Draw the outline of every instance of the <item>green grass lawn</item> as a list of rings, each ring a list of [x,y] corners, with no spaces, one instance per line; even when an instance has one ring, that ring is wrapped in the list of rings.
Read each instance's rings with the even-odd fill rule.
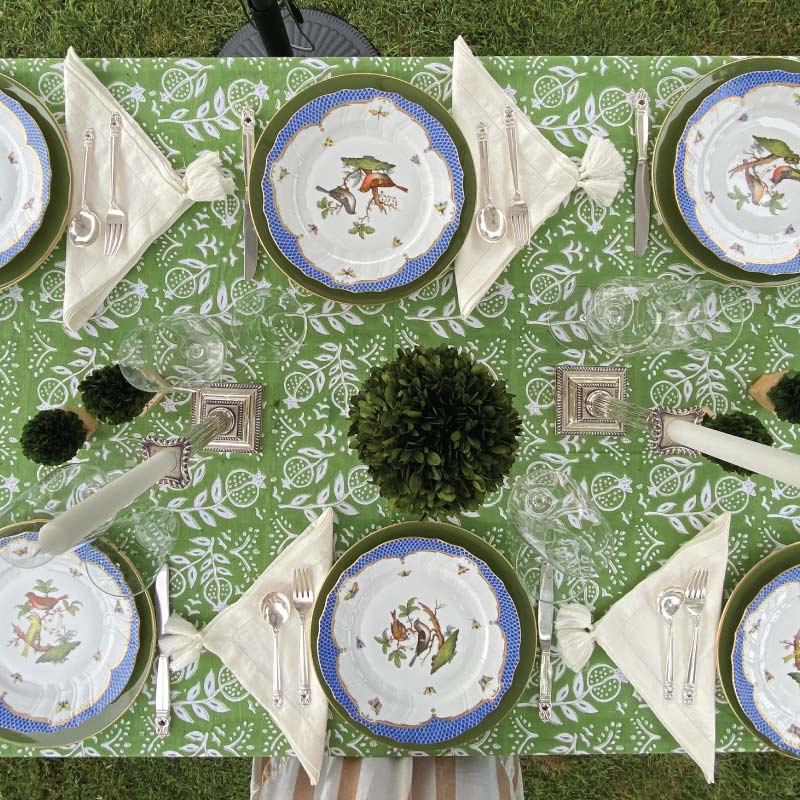
[[[360,28],[384,55],[449,55],[453,39],[461,32],[479,54],[587,53],[592,54],[659,54],[688,53],[795,54],[798,41],[798,0],[485,0],[343,0],[308,0],[311,5],[338,13]],[[83,56],[212,56],[245,19],[236,0],[0,0],[0,57],[62,56],[70,43]],[[672,800],[716,798],[720,800],[793,800],[800,795],[800,770],[794,762],[776,756],[743,754],[718,758],[717,785],[708,788],[696,766],[682,756],[606,756],[525,759],[526,796],[532,800]],[[214,761],[139,759],[65,761],[10,759],[0,762],[0,800],[157,800],[246,800],[250,762],[236,758]]]

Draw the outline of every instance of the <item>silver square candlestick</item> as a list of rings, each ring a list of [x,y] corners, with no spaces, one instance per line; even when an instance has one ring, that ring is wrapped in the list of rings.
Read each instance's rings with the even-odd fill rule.
[[[208,418],[209,413],[222,411],[229,423],[226,429],[216,435],[203,449],[210,451],[249,453],[259,452],[261,443],[261,427],[263,388],[259,384],[211,383],[201,386],[194,393],[192,399],[192,424],[196,425]]]
[[[577,435],[622,435],[625,431],[624,423],[612,418],[600,418],[589,413],[586,406],[587,400],[594,391],[602,390],[616,398],[625,399],[627,384],[625,367],[568,365],[559,365],[555,369],[556,386],[555,393],[556,415],[556,432],[560,435],[568,434]]]

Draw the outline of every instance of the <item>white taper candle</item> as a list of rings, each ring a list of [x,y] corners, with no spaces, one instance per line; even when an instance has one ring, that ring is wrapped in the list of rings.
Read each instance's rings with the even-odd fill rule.
[[[753,472],[796,487],[800,487],[800,455],[788,450],[779,449],[718,431],[682,420],[676,419],[667,422],[666,435],[676,443],[713,457],[744,468]]]
[[[109,483],[42,526],[39,532],[39,551],[43,553],[63,553],[76,545],[148,490],[167,474],[176,468],[180,449],[167,449],[161,451]]]

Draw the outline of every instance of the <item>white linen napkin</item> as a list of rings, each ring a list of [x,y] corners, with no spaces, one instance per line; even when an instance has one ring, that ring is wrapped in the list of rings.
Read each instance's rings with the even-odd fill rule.
[[[174,171],[169,161],[70,47],[64,63],[66,127],[72,162],[75,167],[76,190],[73,201],[73,213],[79,208],[83,158],[83,138],[86,127],[95,128],[95,146],[90,174],[87,201],[100,218],[101,230],[97,240],[89,247],[77,248],[67,241],[64,307],[64,325],[74,332],[84,325],[115,286],[136,263],[150,244],[168,228],[195,201],[221,199],[234,191],[234,180],[221,172],[221,163],[218,154],[206,151],[187,167],[183,178]],[[118,151],[116,188],[119,206],[126,212],[128,220],[126,237],[114,257],[104,257],[104,219],[108,201],[110,144],[108,130],[110,115],[115,112],[122,116],[122,128]]]
[[[237,602],[225,609],[200,631],[177,614],[173,614],[168,621],[165,635],[158,641],[162,652],[169,655],[172,669],[180,670],[196,660],[204,648],[216,654],[267,712],[286,737],[314,786],[317,782],[323,758],[328,714],[328,702],[309,659],[311,695],[311,705],[301,706],[297,696],[299,668],[300,627],[295,610],[280,631],[280,642],[284,700],[281,709],[274,709],[272,702],[272,631],[262,617],[260,607],[263,596],[271,591],[281,591],[291,599],[294,568],[306,567],[310,572],[315,595],[331,567],[333,555],[333,511],[329,509],[308,526],[303,533],[278,556]],[[311,622],[309,614],[306,621],[307,632]]]
[[[582,187],[595,202],[609,207],[624,182],[624,161],[609,139],[592,135],[581,164],[577,164],[553,146],[496,82],[459,35],[454,45],[452,84],[452,113],[467,141],[479,176],[478,208],[481,204],[483,188],[480,184],[478,147],[476,129],[478,122],[484,121],[489,129],[488,149],[493,202],[504,211],[513,194],[506,133],[503,121],[503,110],[510,105],[516,110],[520,188],[529,208],[532,234],[554,213],[573,188]],[[461,314],[467,318],[506,266],[521,248],[516,245],[510,231],[500,242],[488,243],[481,239],[472,224],[465,242],[455,260],[455,274]]]
[[[715,724],[716,634],[721,611],[723,585],[725,576],[731,515],[726,511],[714,519],[706,528],[685,544],[658,570],[647,577],[619,601],[592,627],[588,610],[581,606],[567,605],[560,610],[555,624],[559,651],[565,663],[578,672],[584,666],[592,650],[592,639],[606,651],[661,722],[702,770],[708,783],[714,782]],[[672,701],[663,700],[662,691],[666,647],[666,624],[656,608],[656,598],[663,589],[671,587],[686,588],[694,570],[708,569],[705,603],[701,619],[697,660],[696,693],[693,706],[685,706],[682,701],[682,691],[689,658],[692,628],[689,614],[682,608],[674,618],[674,696]]]

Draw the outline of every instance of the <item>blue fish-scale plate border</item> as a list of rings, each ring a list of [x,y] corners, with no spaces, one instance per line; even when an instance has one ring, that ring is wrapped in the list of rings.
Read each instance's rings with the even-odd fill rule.
[[[697,238],[710,250],[723,260],[745,270],[774,275],[800,272],[800,253],[788,261],[777,264],[762,264],[739,261],[731,257],[710,238],[700,222],[696,212],[696,202],[689,193],[684,180],[684,172],[687,150],[686,142],[689,131],[710,109],[720,101],[732,97],[740,97],[755,87],[770,83],[788,83],[800,87],[800,76],[796,73],[779,70],[749,72],[732,79],[721,86],[706,98],[695,113],[689,118],[678,145],[674,172],[676,196],[682,216]]]
[[[736,631],[734,648],[732,658],[732,667],[735,691],[743,711],[761,734],[765,736],[779,749],[800,757],[800,749],[793,748],[785,743],[762,716],[755,702],[753,687],[744,675],[743,656],[744,636],[749,617],[762,602],[773,592],[784,584],[793,581],[800,581],[800,566],[785,571],[768,583],[748,606]]]
[[[131,625],[127,651],[118,665],[112,669],[109,684],[102,696],[92,705],[63,725],[52,725],[48,723],[29,720],[18,716],[0,700],[0,727],[24,734],[51,733],[68,728],[75,728],[99,713],[118,697],[125,688],[131,676],[139,647],[139,618],[134,599],[121,573],[105,555],[88,543],[84,543],[74,550],[81,560],[97,565],[108,573],[122,590],[124,594],[119,598],[120,602],[129,604],[131,616]],[[11,542],[23,539],[34,541],[38,538],[35,534],[21,534],[21,535],[0,540],[0,546],[5,546]]]
[[[375,734],[405,744],[432,745],[444,743],[475,727],[498,706],[503,695],[510,686],[519,661],[520,647],[520,625],[516,607],[502,582],[485,563],[463,548],[437,539],[406,537],[386,542],[360,557],[352,566],[342,573],[328,596],[320,620],[317,648],[323,676],[338,702],[350,716]],[[481,704],[469,713],[457,719],[443,720],[435,717],[417,727],[400,727],[372,721],[362,716],[340,682],[337,670],[338,649],[334,643],[332,630],[334,605],[342,584],[369,564],[386,557],[402,557],[421,551],[430,551],[448,554],[466,559],[477,566],[481,574],[493,590],[500,609],[498,626],[505,634],[507,648],[500,689],[493,699]]]
[[[410,283],[430,270],[446,250],[458,227],[464,200],[463,171],[455,144],[441,123],[425,109],[398,94],[370,88],[355,90],[342,90],[313,99],[296,112],[279,134],[267,157],[262,186],[264,201],[264,211],[272,237],[282,254],[307,276],[331,288],[354,292],[367,292],[384,291]],[[455,206],[453,219],[445,228],[432,248],[422,256],[408,261],[400,271],[381,281],[348,284],[340,283],[310,263],[300,250],[295,236],[283,225],[277,212],[270,176],[275,163],[282,155],[287,144],[298,131],[307,126],[320,124],[323,117],[338,105],[359,101],[369,101],[378,97],[388,99],[419,122],[429,135],[432,149],[439,153],[447,163],[452,177]]]
[[[0,266],[4,265],[25,248],[35,232],[40,226],[50,197],[51,171],[47,146],[43,136],[37,124],[24,108],[17,101],[0,91],[0,104],[6,106],[22,125],[26,133],[27,144],[31,146],[36,153],[42,168],[42,194],[40,212],[37,219],[33,221],[20,239],[7,249],[0,252]]]

